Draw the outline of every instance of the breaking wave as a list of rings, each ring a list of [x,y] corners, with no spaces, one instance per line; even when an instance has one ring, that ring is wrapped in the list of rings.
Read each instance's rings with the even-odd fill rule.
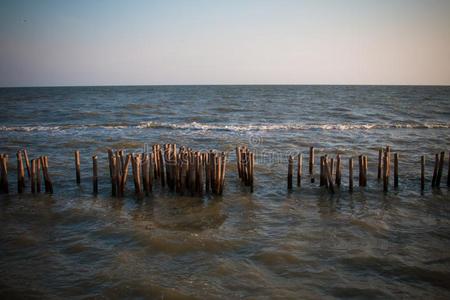
[[[131,129],[135,128],[140,129],[163,129],[186,130],[221,131],[241,132],[250,131],[272,131],[295,130],[338,130],[342,131],[349,130],[362,130],[385,129],[423,129],[450,128],[450,123],[401,123],[379,124],[316,124],[294,123],[264,124],[211,124],[195,122],[185,123],[178,123],[156,122],[153,121],[149,122],[142,122],[137,125],[123,124],[102,124],[80,125],[43,126],[0,126],[0,131],[20,131],[24,132],[39,131],[55,131],[97,129]]]

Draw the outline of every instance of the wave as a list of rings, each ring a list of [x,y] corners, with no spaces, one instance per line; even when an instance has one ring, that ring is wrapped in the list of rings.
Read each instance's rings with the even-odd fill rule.
[[[131,129],[135,128],[140,129],[162,129],[185,130],[220,131],[242,132],[249,131],[272,131],[295,130],[337,130],[341,131],[350,130],[396,129],[429,129],[450,128],[450,123],[401,123],[379,124],[353,124],[349,123],[335,124],[316,124],[294,123],[262,124],[209,124],[196,122],[182,123],[152,122],[143,122],[136,125],[130,124],[100,124],[78,125],[42,126],[0,126],[0,131],[17,131],[21,132],[44,131],[86,130],[87,129]]]

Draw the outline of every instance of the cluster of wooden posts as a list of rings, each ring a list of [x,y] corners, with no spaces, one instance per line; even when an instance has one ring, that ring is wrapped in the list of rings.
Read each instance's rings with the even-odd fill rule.
[[[332,194],[335,192],[335,187],[341,185],[342,177],[342,162],[341,157],[338,153],[335,158],[329,158],[327,154],[320,157],[320,186],[324,186],[328,188]],[[391,161],[392,155],[390,146],[379,148],[377,177],[378,181],[383,181],[383,191],[387,192],[389,188],[389,184],[391,175]],[[431,186],[439,188],[443,173],[445,152],[439,154],[435,154],[435,162]],[[368,170],[368,157],[365,155],[358,155],[359,171],[359,186],[363,187],[367,186]],[[288,164],[287,187],[290,190],[294,187],[292,186],[294,166],[294,158],[291,154],[288,158]],[[309,175],[311,179],[311,183],[315,183],[314,170],[315,151],[314,147],[310,147],[309,158]],[[399,157],[398,153],[393,153],[394,163],[394,188],[398,188],[399,182]],[[354,180],[353,169],[354,165],[352,156],[348,161],[348,190],[353,192],[353,178]],[[303,154],[297,154],[297,186],[301,187],[303,158]],[[425,190],[425,155],[421,156],[421,190]],[[447,182],[447,186],[450,187],[450,151],[449,153],[449,160]]]
[[[152,191],[154,185],[158,183],[163,189],[166,185],[171,191],[175,191],[181,195],[203,195],[204,192],[219,195],[223,194],[227,157],[225,153],[213,151],[206,152],[194,151],[191,148],[181,147],[178,152],[175,144],[165,144],[163,148],[157,144],[152,146],[152,151],[149,153],[142,153],[136,154],[130,153],[125,155],[123,150],[108,150],[108,157],[112,190],[112,196],[120,196],[124,195],[129,166],[131,164],[135,190],[136,195],[149,195]],[[93,156],[93,188],[95,194],[98,190],[97,161],[97,157]],[[77,173],[79,172],[79,166],[76,159]]]
[[[253,192],[254,186],[254,169],[255,157],[253,152],[251,152],[247,146],[237,146],[236,149],[236,159],[237,165],[238,175],[242,183],[246,186],[250,186],[250,192]]]
[[[26,149],[17,150],[16,156],[17,160],[17,185],[18,193],[23,193],[25,190],[25,177],[24,162],[27,172],[27,176],[30,182],[30,189],[33,194],[41,192],[42,178],[44,178],[45,193],[53,193],[53,185],[48,170],[48,156],[41,156],[35,159],[29,160],[28,154]],[[0,154],[0,192],[9,193],[8,172],[8,154]],[[41,175],[41,169],[42,171],[42,176]]]
[[[136,194],[140,195],[152,193],[154,185],[158,184],[162,188],[166,187],[182,195],[196,196],[211,193],[218,195],[223,194],[226,167],[228,158],[226,153],[211,150],[207,152],[194,151],[190,148],[182,147],[178,150],[176,144],[166,144],[162,146],[155,143],[150,151],[138,154],[130,153],[126,154],[124,150],[116,150],[108,149],[109,170],[111,185],[111,195],[119,197],[124,196],[130,165]],[[48,172],[48,156],[42,156],[29,160],[26,149],[17,150],[17,191],[22,194],[25,190],[25,166],[26,168],[32,193],[40,193],[43,177],[46,193],[53,193],[53,185]],[[320,186],[324,186],[332,193],[341,186],[342,178],[343,161],[341,155],[337,154],[334,158],[324,155],[320,156]],[[387,192],[390,184],[391,170],[391,159],[393,156],[393,185],[396,189],[399,184],[399,153],[392,153],[391,147],[379,148],[378,159],[377,180],[383,182],[383,190]],[[253,192],[254,186],[254,176],[255,154],[246,146],[237,146],[236,153],[237,171],[241,182]],[[444,170],[445,152],[435,153],[434,167],[431,183],[432,188],[440,188]],[[0,154],[0,193],[9,193],[8,176],[8,154]],[[358,176],[360,188],[367,186],[368,176],[368,156],[359,154],[358,158],[359,172]],[[98,194],[98,156],[92,156],[92,173],[93,193]],[[288,159],[287,189],[292,191],[295,159],[291,154]],[[315,148],[310,146],[309,157],[309,175],[311,183],[315,182]],[[297,187],[301,187],[303,172],[303,154],[297,154]],[[352,156],[348,160],[348,190],[353,191],[354,175],[353,171],[354,163]],[[81,183],[80,162],[80,152],[76,150],[74,154],[77,185]],[[422,192],[425,188],[425,156],[421,155],[420,184]],[[450,188],[450,151],[449,153],[447,185]]]

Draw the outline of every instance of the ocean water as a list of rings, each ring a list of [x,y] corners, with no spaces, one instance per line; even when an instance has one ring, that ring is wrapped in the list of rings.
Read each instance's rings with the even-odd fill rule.
[[[447,184],[448,152],[450,148],[450,87],[376,86],[132,86],[124,87],[0,88],[0,152],[9,154],[10,195],[0,195],[0,298],[50,298],[79,297],[186,299],[227,299],[242,298],[261,299],[371,298],[375,299],[422,298],[448,299],[450,295],[450,199]],[[202,150],[214,149],[230,152],[223,196],[181,197],[157,187],[152,196],[136,199],[129,179],[125,198],[111,198],[106,152],[106,148],[119,148],[137,152],[154,143],[174,143]],[[316,148],[316,174],[319,155],[341,153],[344,164],[343,184],[334,196],[305,177],[301,187],[288,192],[286,188],[287,155],[303,153],[306,167],[310,145]],[[30,195],[28,182],[25,194],[17,195],[15,152],[22,147],[27,147],[30,158],[48,154],[55,194]],[[388,145],[399,154],[400,188],[384,193],[376,177],[378,148]],[[256,154],[254,194],[241,185],[236,172],[234,149],[238,145],[248,145]],[[347,159],[361,154],[368,155],[369,165],[368,186],[348,192]],[[447,151],[441,189],[430,189],[434,153]],[[92,196],[90,156],[99,155],[100,184],[98,197]],[[82,186],[75,185],[73,150],[81,150]],[[420,193],[420,155],[426,155],[426,190]]]

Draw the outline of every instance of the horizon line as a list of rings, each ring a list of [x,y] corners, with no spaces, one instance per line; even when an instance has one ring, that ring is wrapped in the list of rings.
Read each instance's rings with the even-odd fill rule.
[[[19,88],[60,88],[83,87],[151,87],[174,86],[386,86],[409,87],[450,87],[450,84],[370,84],[354,83],[350,84],[338,83],[241,83],[237,84],[233,83],[213,83],[209,84],[203,83],[201,84],[107,84],[85,85],[29,85],[7,86],[0,86],[0,89]]]

